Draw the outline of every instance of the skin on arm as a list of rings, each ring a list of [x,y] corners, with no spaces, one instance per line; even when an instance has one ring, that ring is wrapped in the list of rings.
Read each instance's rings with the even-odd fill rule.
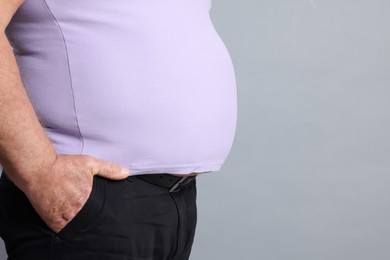
[[[92,188],[93,176],[97,175],[116,180],[125,179],[129,174],[129,170],[113,163],[86,155],[73,155],[57,154],[52,144],[41,125],[22,83],[21,76],[10,44],[5,34],[5,29],[16,11],[25,0],[0,0],[0,163],[14,184],[25,193],[34,208],[46,224],[55,232],[59,232],[80,210],[88,198]]]
[[[10,176],[17,186],[25,189],[32,180],[30,175],[54,163],[56,156],[55,150],[41,128],[32,106],[23,87],[16,61],[9,43],[4,33],[5,27],[9,22],[16,9],[24,1],[18,0],[0,0],[0,15],[1,19],[0,44],[0,135],[0,153],[1,163],[5,169],[14,174]]]

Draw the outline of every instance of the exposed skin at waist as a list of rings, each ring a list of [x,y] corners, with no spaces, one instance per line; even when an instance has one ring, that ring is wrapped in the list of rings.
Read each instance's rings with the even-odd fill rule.
[[[181,177],[184,176],[196,176],[203,173],[204,172],[193,172],[191,173],[183,175],[185,174],[170,174],[172,175]]]
[[[192,173],[184,175],[182,174],[170,174],[172,175],[181,177],[184,176],[195,176],[199,174],[200,173],[193,172]]]

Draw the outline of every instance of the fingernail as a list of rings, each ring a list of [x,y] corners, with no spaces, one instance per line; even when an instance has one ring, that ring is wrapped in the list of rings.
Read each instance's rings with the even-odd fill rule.
[[[126,174],[129,175],[130,173],[129,169],[125,168],[122,168],[121,172],[122,174]]]

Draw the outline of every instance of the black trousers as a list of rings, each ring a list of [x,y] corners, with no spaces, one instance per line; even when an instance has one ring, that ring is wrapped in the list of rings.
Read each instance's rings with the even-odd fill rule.
[[[33,208],[24,193],[9,180],[2,175],[0,179],[0,236],[4,240],[9,260],[187,260],[190,254],[195,232],[197,218],[196,199],[196,180],[192,181],[186,188],[171,193],[165,188],[151,184],[134,176],[118,181],[112,181],[95,175],[91,194],[86,203],[77,215],[58,233],[53,232],[42,220]]]

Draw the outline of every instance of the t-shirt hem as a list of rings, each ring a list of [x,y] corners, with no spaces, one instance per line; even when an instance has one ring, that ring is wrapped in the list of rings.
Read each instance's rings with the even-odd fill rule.
[[[167,165],[163,166],[159,165],[151,166],[138,166],[140,167],[134,166],[128,167],[131,175],[149,174],[158,173],[182,174],[185,175],[194,172],[204,173],[207,172],[219,171],[224,163],[222,162],[215,162],[211,163],[203,163],[191,165],[185,164],[187,165]]]

